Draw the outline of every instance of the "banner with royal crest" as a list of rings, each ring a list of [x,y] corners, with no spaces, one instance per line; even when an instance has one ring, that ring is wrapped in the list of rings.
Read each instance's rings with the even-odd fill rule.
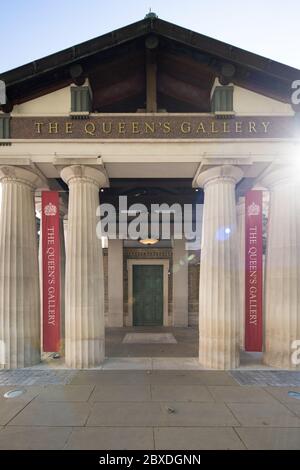
[[[59,222],[59,196],[58,192],[52,191],[42,191],[42,254],[43,276],[43,350],[46,352],[56,352],[60,350],[60,245]]]
[[[263,277],[262,260],[263,252],[262,225],[262,191],[258,190],[253,190],[246,193],[245,210],[246,219],[245,224],[245,316],[245,350],[258,352],[262,351],[262,343],[263,331],[262,319]]]

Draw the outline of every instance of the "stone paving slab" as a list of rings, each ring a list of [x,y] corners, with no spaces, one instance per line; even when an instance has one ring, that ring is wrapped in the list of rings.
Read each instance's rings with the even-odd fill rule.
[[[232,411],[242,426],[249,427],[267,426],[274,427],[300,427],[300,419],[286,407],[278,402],[274,404],[269,403],[261,404],[249,404],[231,403],[227,404],[228,408]]]
[[[94,387],[93,385],[50,385],[43,389],[39,395],[37,396],[36,401],[59,402],[84,402],[88,401],[93,391]]]
[[[54,403],[33,401],[22,410],[15,418],[10,421],[9,425],[20,426],[61,426],[65,427],[74,426],[83,426],[85,425],[90,412],[91,406],[87,403],[59,402]]]
[[[227,407],[223,404],[209,403],[190,403],[176,402],[156,403],[152,402],[142,403],[126,403],[125,407],[123,402],[118,402],[114,403],[95,403],[91,411],[87,424],[87,426],[134,426],[150,427],[165,426],[230,426],[239,425],[239,423]]]
[[[105,333],[105,349],[106,353],[109,358],[116,357],[139,357],[177,357],[181,358],[188,357],[198,357],[199,339],[198,328],[160,327],[156,326],[155,328],[149,327],[132,327],[110,328],[106,328]],[[122,343],[124,336],[128,333],[172,333],[178,343],[170,344],[127,344]]]
[[[172,333],[160,333],[140,332],[138,333],[135,332],[131,333],[126,333],[122,341],[123,344],[177,344],[177,341]]]
[[[213,402],[214,400],[207,387],[202,385],[176,385],[174,388],[174,385],[157,385],[151,384],[151,391],[152,401],[165,401],[188,402]]]
[[[179,449],[192,450],[242,450],[247,449],[239,437],[231,427],[221,428],[201,427],[203,428],[191,427],[178,427],[172,428],[168,427],[154,428],[155,448],[159,450],[175,450]]]
[[[293,391],[291,392],[296,392],[300,393],[300,387],[288,386],[290,387],[267,387],[264,389],[278,400],[283,403],[299,403],[300,405],[300,400],[295,399],[295,398],[288,395],[288,392]]]
[[[151,402],[134,403],[130,402],[125,403],[123,402],[105,403],[96,402],[94,404],[87,422],[87,426],[123,427],[134,427],[138,426],[145,427],[151,427],[159,425],[161,418],[161,411],[160,404]]]
[[[203,367],[199,363],[198,358],[182,358],[178,357],[172,358],[164,358],[154,357],[152,360],[152,369],[155,370],[203,370]]]
[[[266,427],[262,428],[254,427],[238,427],[240,428],[235,428],[235,430],[249,450],[300,450],[300,428],[278,428]]]
[[[0,404],[0,425],[5,425],[8,423],[16,416],[27,406],[27,402],[25,401],[19,401],[15,399],[7,399],[9,400],[1,401]]]
[[[72,430],[72,428],[64,427],[42,427],[38,426],[34,427],[30,426],[23,427],[15,426],[8,426],[0,431],[0,450],[59,450],[63,449]]]
[[[101,366],[101,370],[117,370],[115,371],[123,370],[121,371],[128,370],[143,370],[143,371],[152,369],[152,358],[128,357],[120,358],[107,358]]]
[[[208,386],[208,389],[211,394],[216,402],[237,403],[277,403],[277,400],[273,396],[263,389],[258,387],[250,386]]]
[[[290,402],[285,404],[287,408],[291,411],[297,416],[300,418],[300,404],[298,400],[295,400],[295,403],[290,403]]]
[[[80,428],[73,430],[65,447],[66,450],[121,450],[126,449],[137,450],[141,450],[145,449],[150,450],[154,449],[153,431],[152,428],[144,428],[140,427],[136,428],[122,427],[123,428],[113,427],[97,428],[91,427],[86,428]]]
[[[70,384],[85,384],[98,385],[103,384],[120,385],[133,384],[131,385],[140,384],[150,384],[149,374],[145,371],[130,371],[132,370],[126,371],[117,371],[109,370],[105,371],[85,370],[75,372]]]
[[[105,384],[101,385],[97,385],[94,390],[90,398],[91,402],[140,402],[151,401],[151,394],[150,385],[146,384],[128,385],[118,385]],[[124,403],[124,406],[127,406],[126,403]]]

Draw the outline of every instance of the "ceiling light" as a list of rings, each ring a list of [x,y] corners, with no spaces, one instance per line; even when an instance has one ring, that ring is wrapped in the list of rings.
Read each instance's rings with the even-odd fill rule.
[[[139,242],[140,243],[144,245],[152,245],[156,244],[159,240],[155,238],[146,238],[144,239],[140,239]]]

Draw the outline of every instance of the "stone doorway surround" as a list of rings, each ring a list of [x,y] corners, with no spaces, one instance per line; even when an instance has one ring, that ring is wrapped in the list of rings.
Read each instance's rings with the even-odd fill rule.
[[[169,281],[168,277],[169,267],[169,259],[127,259],[128,283],[128,313],[127,326],[133,326],[133,265],[163,265],[163,326],[169,326],[168,303],[168,285]]]

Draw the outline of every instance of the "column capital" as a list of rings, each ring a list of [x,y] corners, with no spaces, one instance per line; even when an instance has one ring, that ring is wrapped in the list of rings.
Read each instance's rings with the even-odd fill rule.
[[[204,171],[197,176],[196,181],[198,186],[204,188],[209,183],[220,181],[227,181],[231,182],[235,184],[242,178],[243,174],[242,170],[238,167],[231,165],[223,165],[221,166],[216,166]]]
[[[261,185],[271,190],[275,187],[284,185],[293,184],[298,181],[299,185],[300,183],[299,173],[297,169],[289,166],[284,168],[274,170],[265,175],[260,181]]]
[[[73,183],[85,181],[95,185],[99,188],[108,186],[108,178],[106,173],[104,169],[97,169],[90,166],[84,165],[71,165],[63,168],[61,172],[61,176],[64,182],[69,185]]]
[[[43,183],[39,175],[38,175],[32,171],[16,166],[9,166],[0,166],[0,183],[7,182],[17,182],[25,185],[29,187],[33,190],[40,186],[43,186]]]

